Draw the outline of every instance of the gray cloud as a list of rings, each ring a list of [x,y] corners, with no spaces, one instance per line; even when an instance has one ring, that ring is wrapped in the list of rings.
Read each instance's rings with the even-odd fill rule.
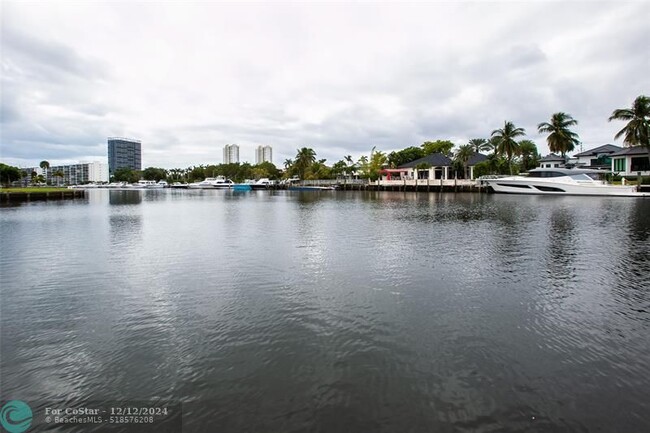
[[[166,4],[162,5],[109,3],[43,5],[40,11],[12,2],[4,9],[2,31],[1,158],[21,162],[106,157],[106,136],[131,136],[143,140],[143,164],[169,167],[220,162],[222,145],[238,143],[243,158],[252,161],[255,145],[271,144],[277,165],[304,146],[314,147],[319,157],[334,162],[351,153],[356,159],[374,146],[387,152],[433,139],[451,139],[460,144],[474,137],[487,137],[507,119],[524,128],[544,153],[545,138],[536,133],[536,125],[558,111],[570,112],[580,123],[577,130],[586,145],[609,143],[620,126],[606,122],[612,109],[629,106],[635,97],[650,90],[648,53],[650,3],[555,3],[367,4]]]

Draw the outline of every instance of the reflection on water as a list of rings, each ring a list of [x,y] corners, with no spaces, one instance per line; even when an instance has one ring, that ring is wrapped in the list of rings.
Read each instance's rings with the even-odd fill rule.
[[[646,371],[650,356],[650,218],[650,201],[627,199],[373,192],[195,191],[189,190],[123,191],[90,191],[86,200],[36,203],[0,209],[0,319],[2,325],[0,395],[32,402],[67,401],[75,404],[102,399],[175,399],[183,402],[183,431],[649,431],[650,382]]]
[[[142,195],[149,191],[139,190],[112,190],[108,192],[109,204],[114,205],[133,205],[142,203]]]
[[[576,222],[572,210],[562,207],[558,207],[551,211],[549,228],[548,233],[547,262],[549,277],[564,284],[569,284],[573,282],[573,263],[576,253],[576,243],[579,241],[576,238]]]

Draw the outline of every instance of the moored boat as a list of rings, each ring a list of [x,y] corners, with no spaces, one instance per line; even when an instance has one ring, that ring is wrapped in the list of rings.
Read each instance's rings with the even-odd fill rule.
[[[192,189],[208,189],[227,188],[231,188],[234,184],[233,180],[227,179],[223,176],[218,176],[216,177],[207,177],[204,181],[191,183],[188,187]]]
[[[268,189],[274,185],[274,182],[267,178],[262,178],[254,182],[249,182],[246,184],[250,185],[251,189],[255,190],[262,189]]]
[[[140,188],[152,188],[156,186],[156,182],[153,180],[140,180],[136,183],[132,185],[135,187]]]
[[[622,186],[609,184],[602,178],[607,172],[598,170],[555,168],[538,168],[529,171],[527,176],[517,175],[486,179],[482,179],[483,183],[487,184],[497,193],[552,195],[616,196],[643,197],[650,197],[650,193],[639,192],[635,186]]]

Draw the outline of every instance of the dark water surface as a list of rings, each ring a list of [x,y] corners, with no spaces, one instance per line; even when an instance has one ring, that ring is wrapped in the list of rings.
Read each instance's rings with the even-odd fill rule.
[[[0,209],[1,398],[29,401],[37,409],[52,401],[74,404],[105,400],[175,400],[183,403],[183,432],[649,432],[650,423],[650,200],[627,198],[542,197],[459,194],[328,192],[317,193],[200,191],[90,191],[86,200],[29,203]],[[90,426],[52,427],[50,431],[94,431]]]

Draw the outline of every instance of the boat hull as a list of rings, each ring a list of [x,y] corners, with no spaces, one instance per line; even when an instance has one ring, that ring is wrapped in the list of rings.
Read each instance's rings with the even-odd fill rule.
[[[317,186],[292,186],[288,187],[288,190],[297,191],[314,191],[331,190],[335,190],[335,188],[333,187]]]

